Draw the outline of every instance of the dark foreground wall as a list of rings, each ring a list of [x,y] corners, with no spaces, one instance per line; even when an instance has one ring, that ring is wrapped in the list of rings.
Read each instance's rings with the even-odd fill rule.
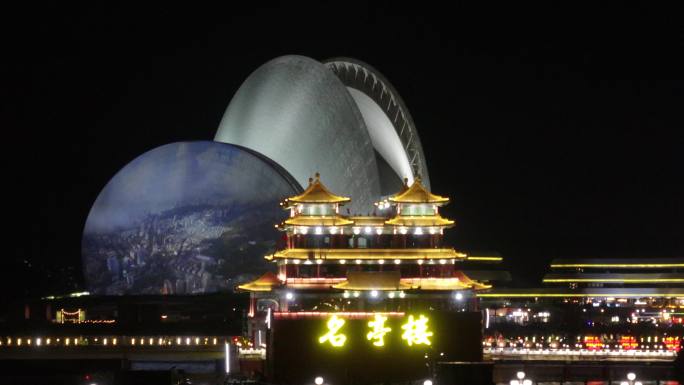
[[[435,381],[436,385],[493,385],[493,378],[494,362],[440,362],[436,364]]]
[[[46,359],[34,358],[12,359],[0,359],[0,384],[21,385],[25,384],[38,385],[42,384],[57,385],[89,385],[94,383],[100,385],[122,385],[153,384],[163,385],[178,384],[180,380],[188,376],[211,378],[222,378],[224,373],[223,359],[192,360],[192,359],[168,361],[152,360],[100,359],[92,357],[86,358],[81,357],[69,359]]]
[[[571,383],[605,385],[625,381],[628,373],[632,372],[636,374],[637,378],[645,383],[675,383],[679,380],[675,362],[578,362],[544,361],[498,362],[490,361],[481,363],[459,362],[438,362],[436,368],[435,385],[480,385],[509,384],[511,380],[516,379],[516,373],[521,371],[526,374],[526,378],[532,380],[536,383]]]
[[[326,383],[338,385],[349,384],[361,385],[366,384],[402,382],[432,378],[435,361],[450,360],[476,362],[482,360],[481,337],[481,317],[479,312],[467,313],[427,312],[429,329],[433,334],[430,338],[430,344],[415,344],[411,346],[402,337],[409,314],[399,317],[389,317],[386,326],[392,329],[384,336],[383,346],[376,346],[367,336],[371,329],[368,324],[373,318],[345,319],[344,326],[338,331],[347,337],[343,346],[334,347],[328,342],[320,343],[319,338],[328,331],[327,323],[331,317],[316,317],[289,319],[277,319],[273,322],[272,349],[273,354],[269,357],[270,376],[274,382],[282,385],[312,383],[316,376],[322,376]],[[418,319],[419,314],[413,316]]]
[[[625,381],[628,373],[633,372],[640,381],[677,381],[677,375],[674,362],[622,362],[618,361],[586,362],[533,361],[497,363],[494,368],[493,378],[496,383],[508,383],[515,378],[516,372],[521,371],[526,372],[526,377],[538,382],[589,382],[604,383]]]
[[[95,359],[79,360],[57,359],[5,359],[0,361],[0,384],[48,384],[65,385],[91,383],[113,383],[114,373],[121,370],[122,366],[121,360],[115,359]]]

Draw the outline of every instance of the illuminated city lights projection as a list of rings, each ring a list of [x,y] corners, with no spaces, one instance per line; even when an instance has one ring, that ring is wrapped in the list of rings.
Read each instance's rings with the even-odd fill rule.
[[[272,267],[262,257],[275,249],[278,234],[272,226],[285,216],[278,204],[284,197],[297,193],[300,188],[287,172],[267,158],[238,146],[208,141],[169,143],[148,151],[126,165],[103,188],[93,205],[87,219],[82,240],[82,255],[85,279],[90,293],[111,295],[130,294],[194,294],[230,290],[237,284],[256,278]]]

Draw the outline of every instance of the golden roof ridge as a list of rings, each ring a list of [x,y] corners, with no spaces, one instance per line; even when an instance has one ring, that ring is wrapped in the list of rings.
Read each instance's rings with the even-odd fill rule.
[[[445,204],[449,202],[449,198],[434,194],[427,190],[422,183],[420,176],[417,176],[412,185],[403,189],[398,193],[388,198],[389,201],[393,203],[422,203]]]
[[[309,177],[309,186],[300,194],[292,197],[286,198],[283,204],[287,206],[288,204],[295,203],[345,203],[351,201],[351,198],[337,195],[331,192],[320,180],[320,175],[317,171],[315,175],[315,179]]]

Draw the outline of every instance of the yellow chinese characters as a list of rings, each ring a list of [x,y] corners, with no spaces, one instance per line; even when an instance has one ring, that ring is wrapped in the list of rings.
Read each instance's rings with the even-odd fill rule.
[[[346,341],[347,337],[341,333],[338,334],[339,331],[345,323],[345,320],[337,317],[338,316],[334,315],[328,320],[327,324],[328,332],[319,338],[319,343],[324,344],[322,343],[328,342],[335,347],[342,347]]]
[[[413,315],[410,315],[407,322],[401,327],[404,331],[401,338],[406,340],[409,346],[416,344],[420,344],[431,345],[431,341],[429,339],[433,334],[428,328],[427,323],[430,320],[421,314],[418,319],[414,319]]]
[[[388,318],[382,315],[376,314],[373,321],[368,322],[368,326],[373,329],[367,335],[367,340],[374,340],[373,345],[378,346],[384,346],[384,335],[393,329],[385,326],[385,322],[386,322]]]

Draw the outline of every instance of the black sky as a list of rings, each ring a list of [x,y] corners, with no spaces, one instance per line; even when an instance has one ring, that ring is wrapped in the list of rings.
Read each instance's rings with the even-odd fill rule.
[[[450,239],[457,248],[468,250],[496,250],[504,256],[521,284],[535,285],[552,257],[684,257],[684,133],[684,21],[682,9],[659,4],[658,8],[634,8],[612,3],[568,3],[564,9],[538,4],[461,3],[449,9],[418,3],[377,2],[372,5],[325,1],[308,4],[296,2],[249,7],[228,2],[221,8],[166,3],[153,6],[35,4],[2,12],[2,99],[0,123],[3,130],[7,226],[2,268],[8,274],[2,292],[21,294],[64,290],[63,282],[46,279],[39,283],[25,265],[80,269],[80,237],[88,210],[102,187],[121,167],[145,151],[173,141],[211,139],[230,98],[250,72],[269,59],[285,54],[301,54],[320,59],[343,55],[363,60],[381,71],[399,91],[412,114],[425,150],[434,191],[453,198],[445,213],[458,221]]]

